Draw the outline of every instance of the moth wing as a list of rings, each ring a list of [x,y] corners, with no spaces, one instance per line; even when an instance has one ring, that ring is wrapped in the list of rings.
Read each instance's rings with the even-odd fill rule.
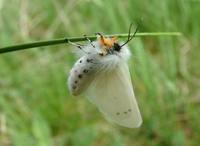
[[[68,78],[68,87],[71,93],[71,94],[76,96],[79,95],[85,91],[91,83],[95,77],[95,74],[98,70],[98,66],[91,62],[95,58],[92,56],[83,56],[76,62],[70,72],[70,74]]]
[[[87,91],[88,99],[98,107],[101,112],[105,115],[106,119],[122,126],[130,128],[138,127],[142,124],[142,119],[140,113],[135,96],[134,95],[130,74],[128,67],[126,63],[119,65],[117,68],[112,71],[108,73],[102,73],[95,77],[95,79],[90,86]]]

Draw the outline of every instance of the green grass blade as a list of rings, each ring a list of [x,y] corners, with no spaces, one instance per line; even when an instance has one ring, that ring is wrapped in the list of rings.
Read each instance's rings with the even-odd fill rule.
[[[44,41],[40,41],[28,43],[16,45],[0,48],[0,54],[8,52],[16,51],[21,50],[33,48],[37,47],[48,46],[54,45],[67,43],[72,42],[86,41],[87,39],[84,37],[71,37],[69,38],[63,38],[50,40]],[[151,32],[145,33],[146,32],[142,33],[138,33],[137,32],[136,37],[145,36],[179,36],[182,34],[179,32]],[[119,38],[124,38],[128,37],[128,34],[116,34],[112,35],[106,35],[104,36],[111,37],[115,36]],[[96,39],[96,36],[86,36],[92,41]],[[131,35],[133,35],[132,33]]]

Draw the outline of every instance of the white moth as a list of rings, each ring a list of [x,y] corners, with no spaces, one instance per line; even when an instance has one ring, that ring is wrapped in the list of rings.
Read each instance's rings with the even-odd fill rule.
[[[106,119],[115,123],[122,126],[130,128],[138,127],[142,124],[142,119],[140,113],[134,93],[131,81],[131,79],[127,62],[131,55],[130,51],[126,44],[131,40],[133,36],[128,38],[127,42],[123,44],[117,42],[116,38],[106,38],[100,34],[97,41],[93,42],[82,48],[86,53],[80,53],[81,57],[74,65],[70,72],[68,80],[68,86],[71,93],[76,96],[85,93],[90,101],[95,104],[98,108],[104,115]]]

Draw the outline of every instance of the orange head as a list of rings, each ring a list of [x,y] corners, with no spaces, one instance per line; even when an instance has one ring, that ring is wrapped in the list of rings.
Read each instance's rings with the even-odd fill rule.
[[[113,47],[115,42],[116,44],[117,42],[117,38],[115,37],[109,38],[103,37],[105,36],[100,35],[100,37],[99,41],[101,46],[107,48],[105,49],[109,49]]]

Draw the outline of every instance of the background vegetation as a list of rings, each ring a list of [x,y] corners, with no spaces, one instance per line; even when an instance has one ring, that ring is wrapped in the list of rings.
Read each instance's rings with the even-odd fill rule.
[[[200,52],[199,48],[200,21],[199,17],[200,11],[200,1],[196,0],[167,0],[163,1],[153,0],[149,1],[141,0],[75,0],[36,0],[32,1],[22,0],[0,0],[0,47],[19,43],[56,38],[67,36],[81,36],[84,34],[94,34],[94,32],[103,32],[107,34],[120,33],[127,33],[130,22],[143,18],[143,22],[140,28],[140,32],[175,31],[180,31],[185,35],[181,37],[168,37],[164,36],[154,37],[141,37],[135,39],[129,44],[133,55],[130,65],[134,88],[144,121],[142,126],[137,129],[129,129],[117,126],[107,122],[95,106],[90,103],[83,97],[71,97],[66,86],[67,74],[76,59],[72,54],[69,45],[60,45],[51,47],[39,48],[0,55],[0,145],[5,146],[98,146],[106,145],[111,146],[118,146],[131,145],[140,146],[144,145],[149,146],[198,146],[200,142],[200,119],[199,115],[200,111],[200,71],[199,58]]]

